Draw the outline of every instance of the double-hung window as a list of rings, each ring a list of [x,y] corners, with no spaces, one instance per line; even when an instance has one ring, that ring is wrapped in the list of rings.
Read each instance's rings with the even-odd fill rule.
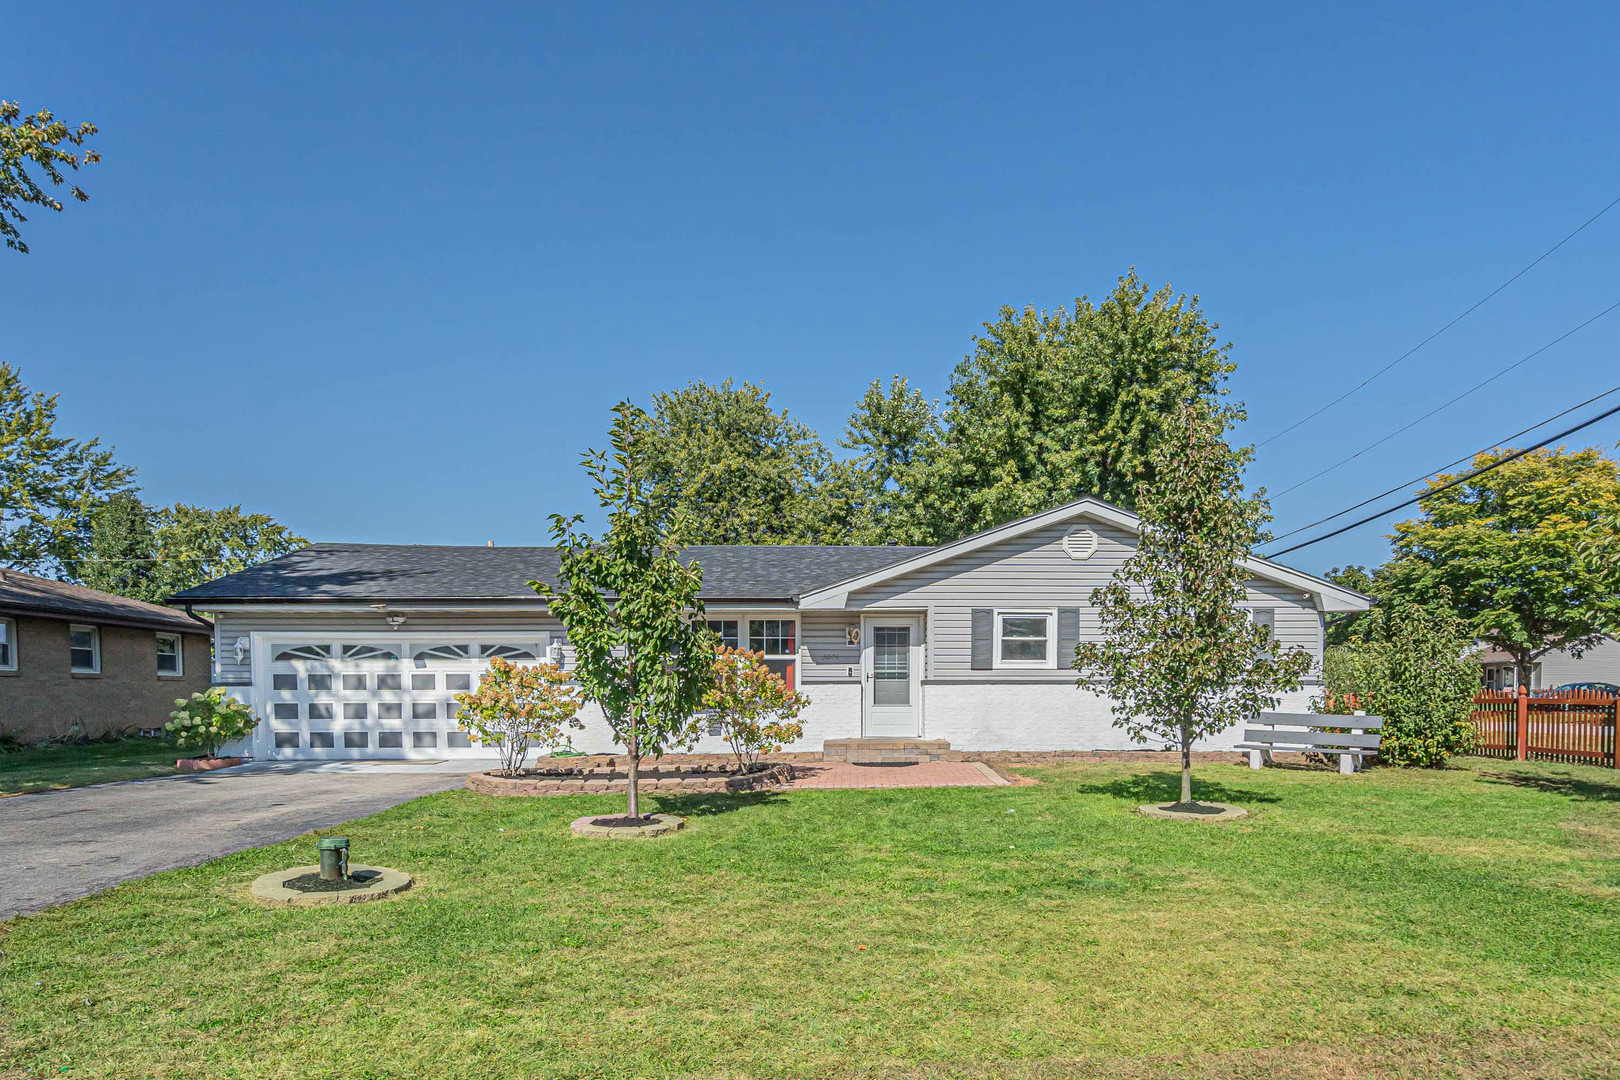
[[[735,649],[740,647],[739,626],[739,621],[735,619],[720,619],[716,620],[707,620],[706,624],[709,630],[718,635],[721,644],[725,647]]]
[[[796,658],[797,654],[796,619],[747,619],[747,649],[763,654],[767,668],[784,679],[789,691],[796,687]]]
[[[996,615],[996,666],[1002,668],[1055,668],[1055,612],[998,611]]]
[[[13,671],[17,670],[17,653],[16,624],[14,620],[8,619],[0,619],[0,670]]]
[[[87,674],[95,674],[100,672],[99,630],[92,626],[72,624],[69,628],[70,671],[74,673]]]
[[[182,639],[178,634],[160,634],[156,634],[156,656],[157,672],[160,677],[180,677],[183,673]]]

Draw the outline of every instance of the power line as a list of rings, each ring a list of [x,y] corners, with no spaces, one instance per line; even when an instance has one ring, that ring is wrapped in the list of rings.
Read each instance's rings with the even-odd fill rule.
[[[1459,477],[1440,486],[1326,534],[1260,557],[1272,559],[1324,541],[1376,520],[1476,478],[1620,412],[1620,404],[1597,415],[1528,447],[1514,452],[1486,466]]]
[[[1378,494],[1342,510],[1272,538],[1273,543],[1348,514],[1464,462],[1472,459],[1492,448],[1503,446],[1551,422],[1620,391],[1620,386],[1616,386],[1581,402],[1482,448]]]
[[[1316,410],[1256,444],[1256,450],[1289,433],[1326,412],[1367,386],[1373,381],[1418,351],[1482,306],[1603,216],[1620,201],[1618,196],[1569,234],[1471,306],[1389,363],[1369,376],[1356,386]]]
[[[1334,471],[1468,397],[1620,307],[1620,300],[1468,389],[1408,423],[1331,465],[1276,493],[1272,498],[1280,498]]]

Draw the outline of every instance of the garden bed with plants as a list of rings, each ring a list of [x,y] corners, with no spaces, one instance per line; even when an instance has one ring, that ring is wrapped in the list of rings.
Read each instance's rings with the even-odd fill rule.
[[[469,775],[466,787],[482,794],[519,796],[620,793],[628,791],[628,773],[625,763],[610,758],[587,761],[577,765],[527,769],[509,777],[496,770]],[[783,786],[794,779],[792,764],[759,762],[746,765],[685,762],[667,765],[643,764],[638,771],[640,788],[645,791],[698,794],[753,791]]]

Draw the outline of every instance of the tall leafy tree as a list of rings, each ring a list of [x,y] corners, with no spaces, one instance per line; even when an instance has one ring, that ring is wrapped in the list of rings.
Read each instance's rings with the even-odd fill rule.
[[[1521,686],[1529,685],[1535,661],[1552,651],[1567,650],[1576,656],[1614,629],[1615,598],[1620,592],[1620,558],[1593,555],[1604,550],[1619,556],[1620,464],[1595,448],[1571,452],[1553,448],[1534,451],[1447,490],[1439,490],[1465,474],[1437,476],[1430,481],[1417,518],[1397,524],[1393,539],[1397,558],[1388,567],[1389,591],[1423,604],[1453,607],[1473,636],[1513,656]],[[1507,459],[1515,451],[1501,448],[1476,456],[1471,472]]]
[[[937,443],[924,443],[917,463],[908,472],[896,514],[905,541],[923,543],[946,541],[1090,494],[1133,509],[1139,486],[1155,478],[1155,452],[1179,434],[1171,427],[1178,403],[1194,400],[1229,423],[1243,416],[1240,407],[1222,404],[1227,376],[1235,367],[1195,297],[1176,296],[1168,285],[1154,291],[1132,271],[1097,305],[1082,296],[1070,310],[1003,309],[954,371]]]
[[[179,591],[244,569],[306,546],[308,541],[263,513],[244,513],[240,505],[214,509],[184,504],[154,508],[146,506],[131,492],[115,496],[94,514],[89,553],[83,558],[78,579],[84,585],[158,604]]]
[[[92,588],[152,603],[160,603],[168,594],[163,593],[157,566],[157,535],[153,512],[133,490],[115,494],[93,514],[88,551],[81,561],[78,582]]]
[[[80,440],[56,434],[57,396],[29,391],[16,367],[0,361],[0,566],[72,580],[89,546],[92,515],[114,494],[131,489],[136,469],[115,463],[113,449],[101,446],[98,439]]]
[[[836,481],[844,485],[844,501],[848,506],[852,540],[857,543],[881,544],[897,537],[901,527],[894,521],[911,485],[913,472],[936,448],[941,434],[936,405],[914,388],[903,375],[893,375],[886,389],[880,380],[873,380],[848,420],[840,446],[855,452],[855,457],[835,464]]]
[[[647,429],[637,438],[640,461],[654,496],[667,512],[687,521],[689,542],[754,544],[837,542],[846,532],[835,488],[827,484],[832,457],[816,432],[784,411],[772,409],[768,392],[748,382],[739,387],[729,379],[717,385],[700,382],[654,396],[652,415],[640,421]]]
[[[1181,749],[1181,804],[1192,804],[1191,750],[1194,743],[1274,706],[1281,694],[1298,688],[1312,661],[1309,653],[1297,648],[1280,653],[1269,628],[1252,621],[1244,607],[1249,574],[1242,564],[1256,543],[1269,512],[1262,495],[1244,495],[1240,473],[1251,451],[1233,449],[1225,440],[1226,417],[1197,401],[1181,403],[1169,415],[1164,436],[1151,451],[1151,479],[1138,490],[1140,533],[1136,550],[1091,598],[1099,613],[1102,639],[1077,646],[1076,666],[1089,675],[1103,675],[1114,703],[1114,722],[1142,744],[1156,737]]]
[[[0,100],[0,234],[8,247],[26,255],[30,251],[16,225],[27,221],[21,207],[36,206],[60,213],[64,206],[51,190],[68,182],[67,174],[101,160],[98,150],[83,149],[86,138],[97,133],[96,125],[86,122],[73,127],[57,119],[47,108],[25,117],[18,103]],[[88,196],[75,182],[68,187],[69,197],[80,202],[88,201]],[[44,186],[28,171],[31,164],[50,187]]]
[[[628,758],[628,816],[639,817],[639,768],[643,756],[657,757],[683,741],[690,729],[690,720],[711,687],[715,640],[701,619],[701,566],[681,562],[675,516],[647,471],[645,455],[651,437],[647,414],[626,401],[615,407],[608,451],[587,451],[582,460],[607,519],[606,533],[595,537],[579,528],[583,518],[553,515],[551,531],[560,555],[560,580],[553,585],[531,580],[530,587],[548,600],[549,610],[562,621],[575,652],[575,677],[588,699],[597,703]]]

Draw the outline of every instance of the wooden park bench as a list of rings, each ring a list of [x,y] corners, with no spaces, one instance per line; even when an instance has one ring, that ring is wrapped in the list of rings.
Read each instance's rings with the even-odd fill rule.
[[[1360,759],[1378,754],[1382,717],[1360,714],[1343,715],[1327,714],[1298,714],[1262,712],[1252,726],[1245,728],[1244,739],[1236,748],[1249,751],[1251,768],[1258,769],[1270,763],[1272,752],[1311,752],[1338,756],[1340,774],[1354,774]]]

